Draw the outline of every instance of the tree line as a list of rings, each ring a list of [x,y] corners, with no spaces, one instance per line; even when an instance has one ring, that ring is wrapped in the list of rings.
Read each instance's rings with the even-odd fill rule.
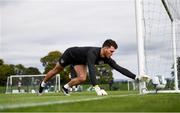
[[[38,68],[34,67],[26,67],[21,64],[13,65],[15,64],[5,64],[3,60],[4,59],[0,59],[0,85],[4,85],[3,86],[6,84],[7,78],[8,76],[13,75],[33,75],[40,74],[40,70],[39,72]]]

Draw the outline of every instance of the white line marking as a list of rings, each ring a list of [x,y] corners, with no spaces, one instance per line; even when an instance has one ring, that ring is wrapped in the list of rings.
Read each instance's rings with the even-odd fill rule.
[[[45,105],[60,104],[68,103],[81,102],[86,101],[99,100],[107,98],[118,97],[124,97],[134,95],[138,95],[136,94],[129,94],[125,95],[114,95],[104,96],[100,96],[92,98],[81,99],[75,100],[67,100],[48,102],[33,103],[22,104],[24,103],[20,104],[6,105],[0,105],[0,110],[8,109],[19,108],[30,107],[41,106]]]

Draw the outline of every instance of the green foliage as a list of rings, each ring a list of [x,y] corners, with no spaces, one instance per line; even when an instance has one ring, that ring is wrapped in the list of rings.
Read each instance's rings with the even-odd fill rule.
[[[3,59],[0,59],[0,65],[3,65],[4,63]]]
[[[99,78],[99,80],[100,84],[104,84],[108,83],[108,82],[113,80],[113,76],[112,69],[108,64],[100,64],[102,65],[97,65],[96,67],[97,71],[97,75]]]
[[[180,57],[177,57],[177,68],[178,74],[178,78],[180,78]],[[174,70],[171,72],[171,75],[174,76]],[[172,69],[174,69],[174,64],[173,66],[172,64]]]
[[[177,60],[177,70],[178,80],[180,80],[180,56],[179,58],[178,56],[176,62]],[[172,77],[174,77],[174,70],[171,72]],[[171,68],[174,69],[174,66],[173,64]],[[179,82],[179,88],[180,86],[180,81]]]
[[[37,68],[33,67],[28,67],[27,69],[26,67],[25,74],[28,75],[32,75],[41,74],[41,73]]]
[[[15,73],[14,69],[11,65],[5,64],[1,65],[0,66],[0,85],[5,85],[7,80],[7,77],[11,75],[14,75]]]
[[[48,53],[49,54],[45,56],[40,59],[40,60],[42,64],[45,68],[45,71],[43,73],[45,74],[54,67],[62,54],[61,52],[57,51],[52,51]]]
[[[0,60],[0,85],[4,86],[6,85],[7,77],[11,75],[27,75],[34,74],[32,75],[39,74],[40,74],[40,72],[37,68],[33,67],[29,67],[27,68],[21,64],[14,65],[12,64],[4,64],[4,62],[1,58]]]
[[[70,67],[69,66],[67,67],[61,72],[60,73],[61,78],[60,76],[61,81],[61,84],[65,84],[70,81],[69,75],[70,71]]]
[[[178,57],[177,60],[177,66],[178,76],[178,80],[180,80],[180,57]]]
[[[21,64],[18,64],[14,66],[15,72],[17,75],[24,75],[25,73],[26,68]]]

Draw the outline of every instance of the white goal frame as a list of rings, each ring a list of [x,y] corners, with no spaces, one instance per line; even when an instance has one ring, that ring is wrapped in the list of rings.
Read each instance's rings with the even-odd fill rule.
[[[13,93],[12,92],[12,88],[11,90],[12,84],[12,79],[15,78],[21,78],[30,77],[28,78],[33,77],[44,77],[47,75],[12,75],[7,78],[6,88],[6,92],[4,93],[9,94]],[[61,90],[60,87],[60,76],[58,73],[55,77],[55,82],[56,80],[55,85],[55,90],[53,91],[58,92]],[[9,91],[10,88],[10,93]]]
[[[144,29],[143,6],[142,7],[143,0],[137,0],[135,1],[136,15],[136,28],[137,36],[138,52],[138,74],[141,75],[146,74],[145,61],[145,57],[144,40],[145,38]],[[176,33],[176,28],[175,24],[179,22],[179,20],[178,19],[174,19],[171,14],[168,8],[168,5],[166,4],[166,0],[161,0],[162,3],[168,15],[170,20],[171,20],[172,29],[173,51],[173,56],[174,72],[175,80],[174,84],[175,86],[175,90],[158,91],[158,92],[167,93],[180,93],[180,91],[178,87],[178,81],[177,70],[176,53],[176,36],[175,31]],[[148,91],[144,91],[148,88],[146,88],[146,84],[145,82],[141,82],[139,85],[139,93],[141,94],[148,93]]]

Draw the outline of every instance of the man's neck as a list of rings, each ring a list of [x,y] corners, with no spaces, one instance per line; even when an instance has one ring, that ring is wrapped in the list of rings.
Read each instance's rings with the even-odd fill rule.
[[[100,55],[103,59],[105,57],[104,54],[104,48],[102,47],[100,51]]]

